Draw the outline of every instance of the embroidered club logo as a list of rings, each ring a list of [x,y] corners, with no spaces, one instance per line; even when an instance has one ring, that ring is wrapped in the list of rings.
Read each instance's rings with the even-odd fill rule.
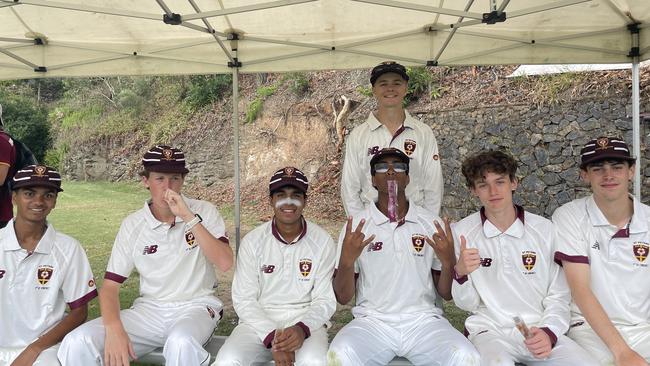
[[[44,166],[39,165],[34,168],[35,175],[40,177],[44,176],[47,170],[48,169]]]
[[[536,263],[536,252],[532,251],[526,251],[522,252],[522,262],[524,266],[524,268],[528,271],[532,271]]]
[[[645,262],[650,252],[650,246],[646,243],[640,242],[636,242],[633,246],[633,250],[635,258],[640,262]]]
[[[423,250],[426,236],[419,234],[414,234],[412,237],[412,244],[416,252],[420,252]]]
[[[284,167],[284,172],[285,176],[293,176],[295,169],[291,167],[286,167],[285,169]]]
[[[598,149],[607,149],[609,141],[608,138],[598,138],[596,142],[598,146]]]
[[[303,259],[299,261],[299,266],[300,272],[303,277],[307,277],[310,273],[312,268],[312,263],[311,259]]]
[[[164,160],[174,160],[173,155],[173,151],[170,149],[163,149],[162,155]]]
[[[405,151],[406,155],[411,156],[415,150],[417,145],[415,141],[410,139],[406,139],[404,143],[404,153]]]
[[[195,237],[193,233],[192,232],[188,232],[186,233],[185,234],[185,239],[188,245],[191,247],[195,244]]]
[[[95,281],[96,280],[92,279],[88,281],[88,286],[91,287],[91,288],[95,286]]]
[[[53,267],[45,265],[46,266],[40,266],[37,270],[37,279],[38,283],[42,285],[46,285],[48,283],[52,276],[53,272]]]

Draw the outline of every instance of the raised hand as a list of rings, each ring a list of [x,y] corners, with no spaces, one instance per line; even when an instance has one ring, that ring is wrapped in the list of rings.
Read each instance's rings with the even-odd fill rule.
[[[365,247],[374,240],[375,236],[374,234],[367,238],[362,231],[365,221],[364,219],[361,220],[354,231],[352,229],[352,217],[350,216],[347,221],[346,229],[342,247],[341,257],[340,261],[345,265],[351,266],[357,258],[358,258]]]
[[[187,205],[180,194],[170,189],[166,189],[165,193],[163,198],[168,205],[171,211],[175,216],[179,217],[184,221],[188,221],[193,219],[194,215],[189,209]]]
[[[443,267],[450,268],[455,264],[454,240],[451,231],[450,223],[448,218],[444,218],[445,228],[444,230],[437,220],[433,222],[437,230],[435,234],[433,234],[431,238],[426,237],[426,242],[432,247]]]
[[[460,276],[464,276],[469,274],[475,270],[480,266],[481,262],[478,248],[467,248],[466,238],[462,235],[460,237],[460,255],[458,260],[455,266],[456,273]]]

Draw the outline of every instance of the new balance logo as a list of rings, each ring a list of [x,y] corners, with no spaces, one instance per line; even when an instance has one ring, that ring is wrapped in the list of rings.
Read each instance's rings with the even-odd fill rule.
[[[600,250],[600,246],[598,241],[596,241],[592,246],[591,248],[596,250]]]
[[[492,263],[493,259],[491,258],[481,258],[481,262],[480,260],[481,266],[486,267],[490,267]]]
[[[379,151],[380,150],[379,146],[374,146],[367,149],[368,156],[372,156],[376,155]]]
[[[142,254],[145,255],[149,254],[153,254],[157,252],[158,245],[152,245],[148,246],[145,246]]]
[[[276,265],[262,265],[261,270],[263,273],[270,274],[274,272],[275,266]]]
[[[374,251],[378,251],[382,250],[383,246],[383,242],[376,242],[374,243],[370,243],[367,248],[367,252]]]
[[[3,278],[3,277],[6,272],[5,270],[0,270],[0,279]]]

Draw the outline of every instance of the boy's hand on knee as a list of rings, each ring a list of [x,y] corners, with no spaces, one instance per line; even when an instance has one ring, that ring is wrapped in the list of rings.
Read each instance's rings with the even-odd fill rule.
[[[296,325],[290,327],[285,329],[281,334],[274,339],[273,346],[273,350],[285,352],[294,352],[299,349],[302,345],[306,336],[302,328]]]
[[[107,327],[106,332],[104,356],[104,364],[107,366],[130,366],[130,359],[135,360],[136,356],[129,338],[123,327],[120,326],[115,328]]]
[[[532,336],[524,341],[526,346],[533,356],[539,359],[543,359],[547,358],[550,354],[552,350],[552,342],[548,334],[541,329],[536,327],[531,327],[530,329]]]
[[[273,360],[274,360],[276,366],[293,366],[295,361],[295,352],[272,351]]]

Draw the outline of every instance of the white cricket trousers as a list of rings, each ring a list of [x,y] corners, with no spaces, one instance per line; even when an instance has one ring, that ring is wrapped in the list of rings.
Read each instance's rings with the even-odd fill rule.
[[[586,322],[579,325],[570,327],[569,332],[566,334],[594,357],[603,365],[613,365],[614,360],[613,356],[607,347],[600,338]],[[648,362],[650,362],[650,323],[644,323],[634,326],[616,326],[616,328],[628,345]]]
[[[57,352],[59,347],[59,343],[45,350],[41,353],[33,364],[33,366],[60,366],[57,356]],[[21,354],[25,347],[19,348],[0,348],[0,366],[8,366]]]
[[[185,302],[166,303],[137,299],[132,308],[120,311],[120,318],[133,346],[136,356],[142,356],[162,346],[166,366],[184,366],[207,365],[211,356],[202,346],[209,340],[220,318],[222,303],[213,296]],[[105,330],[101,317],[82,325],[65,337],[57,354],[63,366],[80,366],[103,365]]]
[[[246,366],[265,363],[272,360],[271,350],[266,348],[252,327],[247,324],[239,324],[232,332],[219,351],[215,361],[211,366]],[[310,337],[304,340],[302,347],[295,352],[295,366],[325,366],[328,344],[327,332],[324,327],[312,331]]]
[[[524,338],[518,330],[514,327],[510,329],[492,329],[472,335],[469,338],[478,350],[481,356],[481,366],[512,366],[517,362],[525,363],[528,366],[598,366],[600,364],[593,358],[581,347],[569,338],[563,335],[559,336],[556,344],[552,350],[550,355],[545,359],[537,359],[529,352],[524,342]]]
[[[338,332],[331,344],[328,353],[328,365],[335,366],[347,366],[386,365],[396,356],[406,357],[413,365],[432,366],[480,366],[480,356],[475,347],[442,316],[433,314],[410,314],[404,315],[385,316],[380,319],[370,316],[355,318]]]

